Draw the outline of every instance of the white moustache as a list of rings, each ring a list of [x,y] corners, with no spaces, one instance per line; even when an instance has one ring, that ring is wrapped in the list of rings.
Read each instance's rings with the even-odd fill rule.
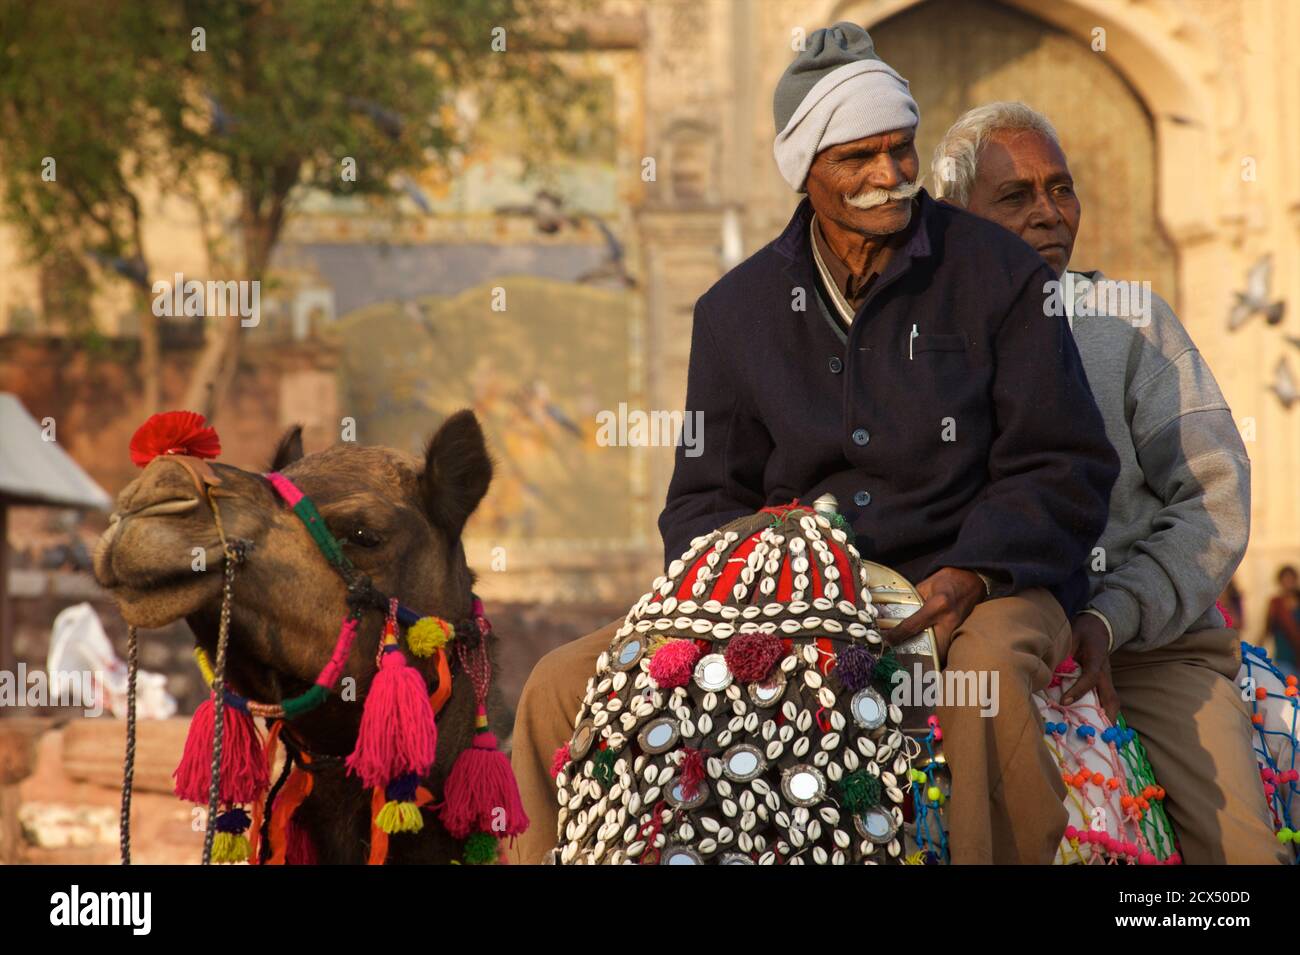
[[[844,195],[844,200],[849,206],[863,210],[868,210],[892,201],[912,198],[921,190],[920,182],[912,181],[891,189],[871,189],[854,196]]]

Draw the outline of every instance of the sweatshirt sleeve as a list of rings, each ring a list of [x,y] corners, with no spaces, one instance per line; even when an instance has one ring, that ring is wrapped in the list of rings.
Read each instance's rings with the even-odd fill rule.
[[[657,521],[665,547],[665,565],[681,555],[694,537],[706,534],[735,519],[752,513],[764,506],[763,475],[774,446],[768,431],[752,412],[752,407],[729,374],[730,365],[719,353],[710,328],[707,309],[701,297],[695,308],[687,381],[686,414],[694,417],[699,441],[695,450],[679,443],[665,506]]]
[[[1244,555],[1249,531],[1250,509],[1249,459],[1232,414],[1206,362],[1167,305],[1158,299],[1153,304],[1153,321],[1139,340],[1143,355],[1134,364],[1137,370],[1128,387],[1125,401],[1135,449],[1147,484],[1164,503],[1152,521],[1153,533],[1135,543],[1126,561],[1104,576],[1089,605],[1107,618],[1114,635],[1114,649],[1144,650],[1162,646],[1181,636],[1199,618],[1212,609]]]
[[[1045,265],[1030,275],[995,334],[992,398],[996,429],[988,460],[989,480],[981,498],[969,512],[954,545],[942,558],[942,564],[985,573],[993,579],[992,596],[1002,596],[1035,587],[1060,586],[1083,567],[1107,520],[1110,491],[1118,474],[1118,458],[1109,442],[1066,318],[1048,304],[1047,284],[1054,277]],[[1066,607],[1067,614],[1082,608]]]

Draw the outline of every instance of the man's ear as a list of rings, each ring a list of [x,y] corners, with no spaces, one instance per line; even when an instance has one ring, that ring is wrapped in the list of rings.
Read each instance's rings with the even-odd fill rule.
[[[281,438],[273,455],[270,464],[267,469],[268,473],[281,471],[304,456],[302,437],[302,425],[295,424],[289,428]]]
[[[442,530],[453,540],[459,538],[464,525],[485,494],[492,479],[493,468],[482,430],[473,412],[466,408],[450,416],[430,439],[425,456],[425,468],[420,480],[421,495],[426,513],[432,524]]]

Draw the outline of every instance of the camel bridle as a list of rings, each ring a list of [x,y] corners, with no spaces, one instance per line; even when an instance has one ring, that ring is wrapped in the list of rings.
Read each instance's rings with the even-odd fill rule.
[[[201,648],[194,652],[210,688],[213,711],[212,754],[208,773],[207,808],[202,864],[211,864],[221,800],[221,775],[228,706],[270,721],[292,721],[324,703],[341,675],[363,616],[372,610],[387,614],[387,628],[375,659],[379,670],[386,650],[394,648],[397,625],[410,628],[432,619],[444,629],[446,642],[453,640],[463,669],[467,656],[481,656],[492,627],[483,613],[481,601],[471,592],[472,613],[453,622],[418,613],[378,589],[369,576],[352,564],[315,505],[290,479],[275,471],[263,475],[281,502],[296,514],[326,560],[347,586],[347,609],[331,659],[308,691],[276,704],[259,703],[243,697],[227,686],[226,673],[234,579],[253,546],[252,542],[227,536],[215,490],[224,483],[208,462],[194,456],[172,453],[167,456],[185,468],[212,514],[223,555],[223,578],[215,661],[209,664]],[[130,865],[130,815],[136,744],[136,681],[138,666],[138,628],[128,627],[128,668],[127,737],[120,821],[121,864]],[[342,762],[345,758],[312,754],[298,738],[285,738],[288,760],[314,772],[320,763]],[[439,646],[435,689],[430,703],[439,709],[450,695],[450,665]],[[271,804],[289,769],[288,764],[277,782],[267,793],[263,821],[271,823]],[[264,862],[269,839],[260,843]]]

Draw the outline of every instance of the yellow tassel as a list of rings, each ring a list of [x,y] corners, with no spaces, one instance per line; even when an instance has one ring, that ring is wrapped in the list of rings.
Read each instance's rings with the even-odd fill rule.
[[[924,865],[924,851],[917,851],[912,854],[905,857],[905,864],[910,865]]]
[[[242,834],[218,832],[214,835],[212,854],[212,861],[216,863],[231,863],[246,862],[250,856],[250,844],[248,838]]]
[[[428,657],[447,643],[450,638],[451,631],[446,622],[437,617],[427,616],[421,618],[407,630],[407,645],[416,657]]]
[[[201,647],[196,647],[193,652],[196,661],[206,685],[211,686],[214,680],[214,673],[208,657]]]
[[[419,832],[423,826],[423,818],[418,806],[413,802],[387,801],[376,816],[375,825],[385,833],[392,834],[406,832]]]

